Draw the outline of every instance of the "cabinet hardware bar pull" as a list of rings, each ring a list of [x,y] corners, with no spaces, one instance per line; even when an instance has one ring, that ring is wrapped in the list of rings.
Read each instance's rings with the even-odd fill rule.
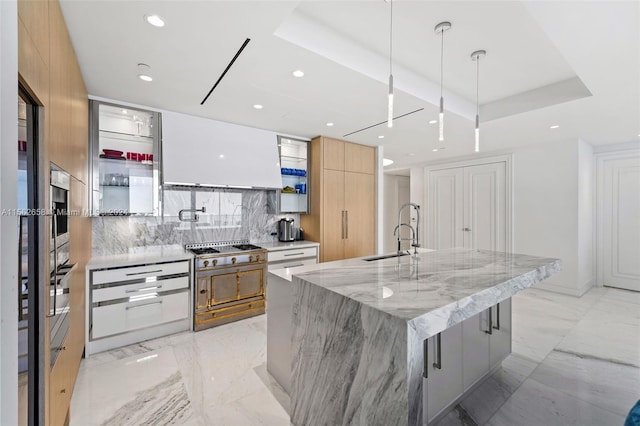
[[[348,216],[348,210],[346,210],[345,213],[346,219],[345,224],[346,222],[345,230],[346,228],[345,235],[345,239],[347,239],[349,238],[348,225],[349,221]]]
[[[442,368],[441,349],[441,333],[437,333],[436,340],[435,344],[437,345],[436,358],[437,361],[433,363],[433,368],[436,369],[440,369]]]
[[[342,219],[341,228],[341,239],[345,239],[345,210],[342,210],[341,213],[341,221]]]
[[[298,267],[299,266],[304,266],[304,264],[302,263],[298,264],[283,266],[286,268]]]
[[[299,252],[301,253],[297,253],[285,254],[282,256],[286,257],[291,256],[304,255],[304,252]]]
[[[492,307],[490,307],[489,310],[489,318],[488,331],[485,331],[485,333],[491,335],[492,333],[493,328],[492,313]]]
[[[495,328],[493,329],[500,330],[500,304],[499,302],[496,306],[496,326],[492,327]]]
[[[126,276],[130,276],[147,274],[154,273],[159,273],[163,271],[162,269],[159,270],[147,271],[131,273],[127,273]]]
[[[134,309],[151,306],[151,305],[162,304],[162,301],[159,301],[155,302],[142,305],[132,306],[127,306],[125,309],[127,310]]]
[[[428,369],[429,365],[428,358],[428,339],[423,340],[423,356],[424,360],[423,371],[423,376],[425,379],[428,378]]]
[[[136,289],[126,290],[125,293],[130,293],[139,292],[156,289],[160,289],[162,288],[161,284],[160,286],[155,286],[142,288]]]

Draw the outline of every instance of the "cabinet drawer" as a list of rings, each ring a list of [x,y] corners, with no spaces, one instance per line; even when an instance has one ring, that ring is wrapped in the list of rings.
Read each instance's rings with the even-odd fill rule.
[[[189,291],[163,296],[159,296],[139,301],[113,304],[93,308],[92,338],[94,339],[182,319],[187,318],[189,314]]]
[[[317,260],[314,256],[313,258],[299,259],[294,258],[272,263],[270,262],[268,265],[268,271],[280,269],[289,268],[308,265],[317,264]]]
[[[269,263],[274,262],[285,260],[299,259],[303,258],[312,257],[317,257],[317,247],[306,247],[308,248],[295,249],[283,250],[271,252],[268,253],[268,257]]]
[[[93,272],[92,284],[98,284],[121,281],[125,281],[157,276],[188,273],[190,261],[176,262],[138,266],[97,271]]]
[[[159,292],[164,292],[189,287],[189,276],[147,282],[94,289],[92,293],[92,302],[99,302],[148,294]]]

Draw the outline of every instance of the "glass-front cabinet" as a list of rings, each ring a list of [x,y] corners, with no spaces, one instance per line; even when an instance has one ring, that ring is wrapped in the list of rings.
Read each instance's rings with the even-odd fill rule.
[[[160,113],[142,110],[92,100],[90,121],[91,141],[91,199],[93,215],[159,215]]]
[[[279,194],[279,213],[309,213],[309,179],[308,172],[309,158],[308,153],[309,145],[307,141],[297,140],[282,136],[278,136],[278,142],[282,180],[282,188]]]

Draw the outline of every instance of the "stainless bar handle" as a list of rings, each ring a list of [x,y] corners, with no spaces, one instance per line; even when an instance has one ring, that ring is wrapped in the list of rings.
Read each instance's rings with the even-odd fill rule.
[[[493,328],[492,313],[492,307],[490,307],[489,310],[489,318],[488,331],[485,331],[485,333],[491,335],[492,333]]]
[[[159,273],[163,271],[162,269],[159,270],[147,271],[131,273],[127,273],[126,276],[131,276],[147,274],[154,273]]]
[[[500,330],[500,304],[499,302],[496,306],[496,326],[492,327],[495,328],[493,329]]]
[[[434,347],[434,351],[436,354],[436,362],[433,363],[433,368],[436,369],[440,369],[442,368],[441,349],[441,333],[437,333],[436,340],[435,344],[437,345],[437,352]]]
[[[161,300],[159,301],[158,301],[142,305],[130,306],[128,306],[124,309],[128,310],[135,309],[139,308],[146,307],[158,304],[162,304],[162,300]]]
[[[462,231],[469,232],[472,230],[470,228],[466,227],[462,229],[464,230]]]
[[[50,314],[51,317],[55,316],[56,312],[57,298],[57,283],[58,285],[57,274],[58,267],[57,258],[57,218],[58,216],[54,214],[53,217],[53,233],[54,255],[54,272],[53,270],[54,278],[54,289],[53,306],[52,310]]]
[[[285,257],[292,256],[302,255],[306,254],[303,252],[299,252],[301,253],[284,254],[283,256]]]
[[[139,292],[156,289],[160,289],[162,288],[161,284],[160,286],[155,286],[142,288],[129,290],[126,290],[125,293],[132,293]]]
[[[425,379],[428,378],[428,370],[429,366],[428,357],[428,339],[425,339],[423,342],[423,376]]]
[[[342,210],[341,213],[341,221],[342,219],[341,228],[341,239],[345,239],[345,210]]]
[[[283,266],[286,268],[298,267],[299,266],[304,266],[304,264],[302,263],[298,264]]]
[[[347,239],[349,238],[348,225],[349,221],[348,216],[348,210],[345,210],[345,215],[346,219],[345,224],[346,222],[345,230],[346,228],[345,235],[345,239]]]

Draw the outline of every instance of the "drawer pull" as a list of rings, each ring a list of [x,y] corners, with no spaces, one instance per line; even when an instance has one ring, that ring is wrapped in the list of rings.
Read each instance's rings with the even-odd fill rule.
[[[282,255],[285,257],[294,256],[302,255],[306,254],[303,252],[299,252],[301,253],[296,253],[286,254]]]
[[[160,289],[162,288],[161,284],[160,286],[155,286],[142,288],[136,289],[126,290],[125,293],[132,293],[145,291],[149,290]]]
[[[290,265],[283,266],[286,268],[291,268],[300,266],[304,266],[303,262],[298,264]]]
[[[147,271],[131,273],[127,273],[126,276],[142,275],[146,274],[155,273],[159,273],[163,271],[162,269],[159,270]]]
[[[158,304],[162,304],[162,301],[157,301],[155,302],[142,305],[131,306],[127,306],[126,309],[127,310],[135,309],[140,308],[146,307]]]
[[[63,389],[59,392],[62,393],[64,393],[62,394],[66,393],[66,389]]]

